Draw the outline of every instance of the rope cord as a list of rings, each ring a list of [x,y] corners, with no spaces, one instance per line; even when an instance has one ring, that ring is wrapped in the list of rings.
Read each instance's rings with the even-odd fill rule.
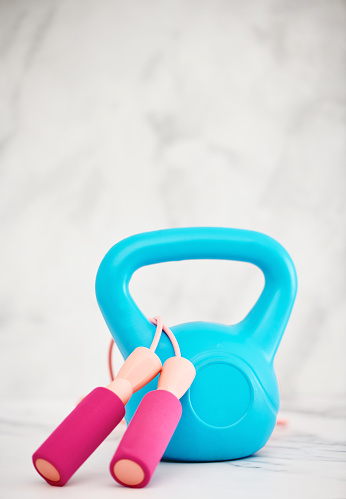
[[[162,330],[166,334],[169,339],[170,340],[174,350],[175,356],[181,357],[180,347],[172,331],[164,324],[162,319],[160,316],[156,316],[155,318],[149,319],[153,324],[157,326],[155,335],[152,343],[150,347],[151,350],[155,351],[158,345],[161,336]]]
[[[170,341],[172,345],[174,350],[175,356],[181,357],[180,347],[173,333],[167,326],[163,324],[163,320],[160,316],[156,316],[153,318],[149,318],[150,322],[156,326],[156,330],[150,349],[151,350],[155,351],[159,343],[161,337],[162,331],[166,334]],[[112,338],[108,350],[108,364],[111,381],[115,379],[114,373],[112,365],[112,353],[114,344],[114,340]]]

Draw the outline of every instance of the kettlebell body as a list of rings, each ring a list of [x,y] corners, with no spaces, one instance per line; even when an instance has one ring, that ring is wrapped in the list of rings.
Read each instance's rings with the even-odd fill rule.
[[[134,272],[140,267],[161,262],[195,259],[218,259],[242,261],[252,263],[261,269],[265,278],[264,288],[254,307],[240,323],[231,326],[206,322],[197,322],[182,324],[171,328],[179,343],[182,354],[194,364],[197,374],[191,387],[181,400],[183,410],[181,419],[164,456],[166,460],[189,461],[214,461],[235,459],[251,455],[265,445],[275,427],[279,405],[279,388],[273,365],[273,360],[288,321],[296,294],[297,282],[294,266],[288,254],[281,245],[271,238],[257,232],[225,228],[185,228],[163,230],[136,235],[119,242],[107,253],[100,265],[96,280],[96,294],[100,308],[113,337],[125,359],[138,346],[149,346],[154,336],[155,327],[140,311],[129,293],[129,282]],[[158,386],[156,378],[132,397],[126,408],[126,419],[128,423],[144,395]],[[163,335],[156,351],[162,362],[173,355],[172,345]]]

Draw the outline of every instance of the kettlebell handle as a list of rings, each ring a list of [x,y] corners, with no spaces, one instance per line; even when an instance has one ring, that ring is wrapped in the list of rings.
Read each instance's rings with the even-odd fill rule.
[[[139,345],[149,345],[153,337],[154,327],[142,313],[133,300],[129,292],[129,282],[134,272],[144,266],[165,262],[198,259],[212,259],[231,260],[252,263],[261,269],[265,278],[264,288],[258,300],[242,322],[246,331],[264,352],[268,359],[273,359],[288,321],[295,297],[297,286],[296,272],[292,260],[284,248],[273,239],[259,232],[227,228],[217,228],[198,227],[194,228],[167,229],[139,234],[125,239],[111,248],[102,261],[97,274],[96,283],[96,294],[99,305],[108,326],[125,358]]]

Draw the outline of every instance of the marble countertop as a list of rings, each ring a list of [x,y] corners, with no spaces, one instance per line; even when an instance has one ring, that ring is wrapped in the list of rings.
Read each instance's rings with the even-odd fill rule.
[[[219,497],[246,498],[250,497],[265,498],[290,498],[339,499],[346,498],[346,471],[345,456],[346,424],[344,404],[336,399],[285,403],[279,417],[287,418],[287,425],[277,426],[266,446],[252,457],[240,460],[216,463],[160,463],[148,487],[140,490],[122,488],[113,481],[108,470],[110,460],[126,425],[121,424],[78,471],[64,488],[49,487],[36,473],[31,462],[31,455],[53,429],[73,407],[73,400],[40,400],[24,402],[9,401],[1,404],[0,437],[1,441],[0,498],[45,499],[58,496],[67,499],[81,496],[85,499],[98,497],[109,498],[148,497],[152,498]]]

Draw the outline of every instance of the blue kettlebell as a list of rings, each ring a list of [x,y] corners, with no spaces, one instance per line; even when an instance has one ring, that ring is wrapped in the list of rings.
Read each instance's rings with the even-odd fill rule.
[[[140,234],[130,237],[113,246],[101,262],[96,279],[96,293],[99,306],[113,337],[125,360],[137,346],[150,346],[155,333],[155,326],[142,314],[129,293],[129,282],[134,272],[141,267],[162,262],[198,259],[215,259],[232,260],[252,263],[261,269],[265,278],[265,286],[259,298],[247,316],[239,323],[231,326],[207,322],[196,322],[181,324],[171,328],[179,343],[182,355],[190,360],[196,368],[196,377],[191,387],[181,400],[183,411],[181,419],[164,455],[164,459],[179,461],[217,461],[241,458],[253,454],[266,444],[275,426],[279,407],[279,388],[273,365],[273,361],[291,312],[295,298],[297,286],[296,272],[292,261],[283,247],[270,237],[257,232],[226,228],[203,228],[168,229]],[[144,395],[157,387],[157,377],[131,398],[126,408],[126,419],[128,423]],[[163,334],[156,352],[163,362],[174,354],[170,341]]]

